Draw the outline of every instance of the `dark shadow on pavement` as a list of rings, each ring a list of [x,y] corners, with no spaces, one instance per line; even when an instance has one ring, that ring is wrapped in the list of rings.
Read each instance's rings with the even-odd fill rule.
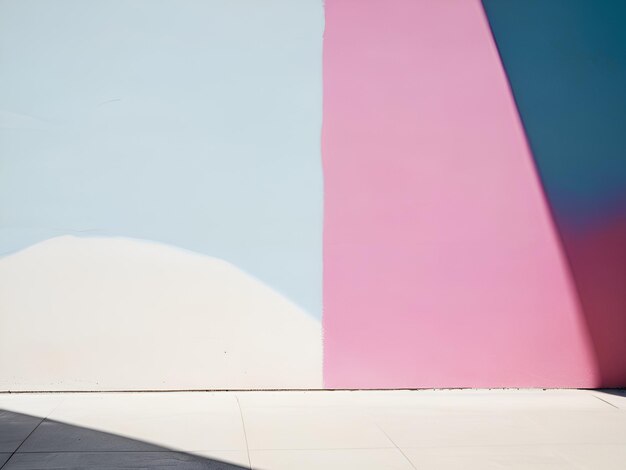
[[[222,461],[175,450],[119,435],[68,424],[62,422],[0,409],[0,470],[98,469],[131,469],[236,470],[248,468]]]
[[[606,394],[613,395],[626,398],[626,389],[598,389],[598,391]]]

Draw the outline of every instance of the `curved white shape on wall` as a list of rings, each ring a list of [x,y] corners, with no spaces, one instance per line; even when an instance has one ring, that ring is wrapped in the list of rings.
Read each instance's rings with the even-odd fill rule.
[[[323,185],[320,146],[322,114],[322,38],[324,23],[322,0],[110,0],[0,1],[0,255],[10,254],[55,236],[83,234],[149,239],[229,261],[290,299],[314,318],[322,318],[322,223]]]
[[[84,238],[64,236],[45,241],[0,260],[0,390],[72,390],[320,388],[322,359],[321,328],[320,323],[265,285],[225,261],[156,243],[122,238]]]

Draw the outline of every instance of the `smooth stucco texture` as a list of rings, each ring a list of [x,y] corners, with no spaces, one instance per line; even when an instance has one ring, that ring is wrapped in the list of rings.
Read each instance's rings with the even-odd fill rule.
[[[569,387],[624,386],[626,378],[626,166],[624,158],[626,110],[625,8],[619,1],[463,0],[6,0],[0,2],[0,390],[91,390],[309,388]]]
[[[61,0],[50,1],[12,0],[0,2],[0,254],[9,254],[45,239],[65,234],[132,237],[153,240],[226,260],[259,279],[317,319],[321,317],[322,177],[320,150],[321,106],[321,54],[324,19],[321,0],[220,1],[168,0],[105,1]]]
[[[626,3],[620,0],[604,0],[593,2],[582,0],[514,0],[505,2],[484,0],[486,10],[528,137],[567,256],[581,303],[585,321],[592,339],[598,378],[595,386],[612,387],[626,386],[626,87]]]
[[[123,390],[320,388],[322,384],[321,330],[319,322],[267,286],[228,263],[221,260],[160,244],[122,238],[78,237],[64,236],[40,243],[0,261],[0,390]]]
[[[320,388],[321,383],[322,172],[320,151],[323,18],[322,0],[230,0],[111,0],[0,1],[0,390],[63,390],[255,388]]]
[[[592,350],[571,277],[551,218],[508,84],[480,1],[396,0],[327,0],[324,51],[324,101],[323,156],[325,172],[324,299],[324,384],[330,388],[485,387],[533,387],[592,386],[596,381]]]

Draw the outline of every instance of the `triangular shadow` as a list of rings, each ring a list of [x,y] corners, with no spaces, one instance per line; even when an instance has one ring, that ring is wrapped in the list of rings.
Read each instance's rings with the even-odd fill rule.
[[[172,449],[115,434],[73,425],[50,419],[0,409],[0,469],[5,470],[94,469],[98,470],[123,469],[237,470],[247,468],[235,464]]]

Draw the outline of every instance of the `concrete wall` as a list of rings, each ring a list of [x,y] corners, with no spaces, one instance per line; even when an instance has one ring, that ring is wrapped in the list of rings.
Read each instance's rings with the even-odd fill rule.
[[[320,388],[321,384],[322,173],[320,151],[323,10],[321,0],[146,1],[16,1],[0,3],[0,116],[2,120],[0,150],[0,389]]]
[[[432,0],[219,0],[56,1],[10,0],[0,4],[0,390],[76,390],[457,387],[585,387],[626,385],[626,187],[624,151],[624,9],[619,2]]]
[[[334,1],[327,2],[324,65],[325,258],[324,263],[325,385],[332,387],[573,387],[623,386],[626,382],[626,168],[624,132],[626,122],[624,8],[621,2],[517,1],[485,1],[488,18],[479,1]],[[510,76],[509,85],[490,26]]]
[[[593,361],[596,379],[585,383],[590,386],[625,386],[626,380],[626,89],[626,3],[617,0],[587,1],[525,1],[501,2],[485,0],[484,4],[510,81],[569,265],[585,325],[593,346]]]
[[[594,382],[590,345],[568,269],[484,12],[479,1],[401,1],[347,2],[338,0],[326,6],[324,140],[325,178],[325,382],[330,387],[463,387],[580,386]]]

